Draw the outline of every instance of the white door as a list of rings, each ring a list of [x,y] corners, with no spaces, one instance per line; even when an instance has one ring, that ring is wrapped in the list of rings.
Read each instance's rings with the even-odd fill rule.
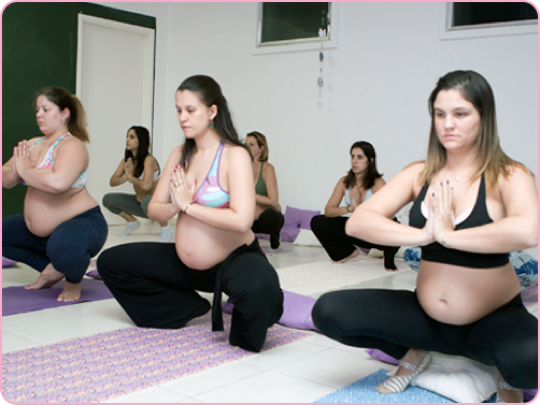
[[[81,100],[86,110],[90,143],[88,147],[90,159],[87,188],[91,195],[102,205],[102,196],[108,192],[125,192],[134,193],[133,188],[129,183],[113,188],[109,187],[109,180],[124,155],[127,130],[133,125],[146,126],[152,135],[153,118],[154,56],[154,30],[80,14],[79,19],[77,75],[77,95]],[[124,220],[101,207],[109,224],[125,224]]]

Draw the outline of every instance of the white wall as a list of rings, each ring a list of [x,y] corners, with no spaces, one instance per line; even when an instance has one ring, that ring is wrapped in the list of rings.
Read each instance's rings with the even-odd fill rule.
[[[110,6],[157,17],[157,37],[155,155],[164,163],[170,150],[184,140],[174,112],[174,91],[185,78],[194,74],[212,75],[220,84],[233,112],[237,129],[243,138],[248,131],[259,130],[268,136],[270,144],[270,161],[276,166],[282,206],[322,210],[337,181],[349,168],[348,148],[356,140],[372,141],[377,151],[379,168],[388,180],[408,163],[425,157],[429,127],[427,99],[438,78],[451,70],[472,69],[484,75],[493,87],[496,98],[502,147],[511,157],[524,163],[536,173],[538,164],[538,47],[537,34],[439,41],[440,3],[339,3],[339,41],[337,49],[325,49],[323,107],[318,107],[318,51],[259,55],[254,54],[257,3],[105,3]]]

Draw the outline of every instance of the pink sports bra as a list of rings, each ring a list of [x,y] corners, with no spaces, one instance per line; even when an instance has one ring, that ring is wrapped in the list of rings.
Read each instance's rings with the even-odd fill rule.
[[[217,208],[228,208],[229,206],[230,198],[229,193],[223,190],[220,185],[218,176],[220,163],[225,142],[221,141],[216,153],[211,169],[200,187],[194,195],[193,201],[201,205]]]
[[[53,156],[52,158],[54,149],[58,144],[60,142],[68,136],[72,136],[69,132],[58,139],[49,149],[43,160],[40,165],[36,167],[36,170],[51,170],[54,163]],[[72,188],[84,188],[88,180],[88,175],[85,169],[79,176],[71,187]],[[31,148],[32,149],[46,137],[42,137],[42,138],[33,144]],[[26,186],[27,184],[21,177],[21,183]]]

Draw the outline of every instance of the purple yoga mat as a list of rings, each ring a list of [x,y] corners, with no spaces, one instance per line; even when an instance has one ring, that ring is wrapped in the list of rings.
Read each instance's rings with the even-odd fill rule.
[[[26,290],[24,286],[7,287],[2,289],[2,316],[6,316],[38,310],[69,305],[80,302],[89,301],[95,301],[113,298],[112,294],[102,281],[83,279],[81,299],[71,302],[58,302],[57,298],[61,291],[64,285],[64,280],[51,288],[38,290]]]

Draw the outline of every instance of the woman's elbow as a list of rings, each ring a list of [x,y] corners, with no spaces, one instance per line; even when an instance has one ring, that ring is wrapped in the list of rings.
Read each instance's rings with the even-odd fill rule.
[[[527,246],[527,248],[534,247],[538,245],[538,228],[536,225],[532,224],[530,228],[531,229],[528,229],[525,236],[524,241]]]
[[[65,179],[57,179],[52,181],[48,184],[48,188],[49,188],[51,193],[54,194],[59,194],[65,192],[69,190],[73,184],[74,183]]]
[[[239,219],[235,221],[234,228],[233,230],[241,233],[244,233],[248,231],[252,228],[253,222],[253,216],[250,218],[246,217]]]

